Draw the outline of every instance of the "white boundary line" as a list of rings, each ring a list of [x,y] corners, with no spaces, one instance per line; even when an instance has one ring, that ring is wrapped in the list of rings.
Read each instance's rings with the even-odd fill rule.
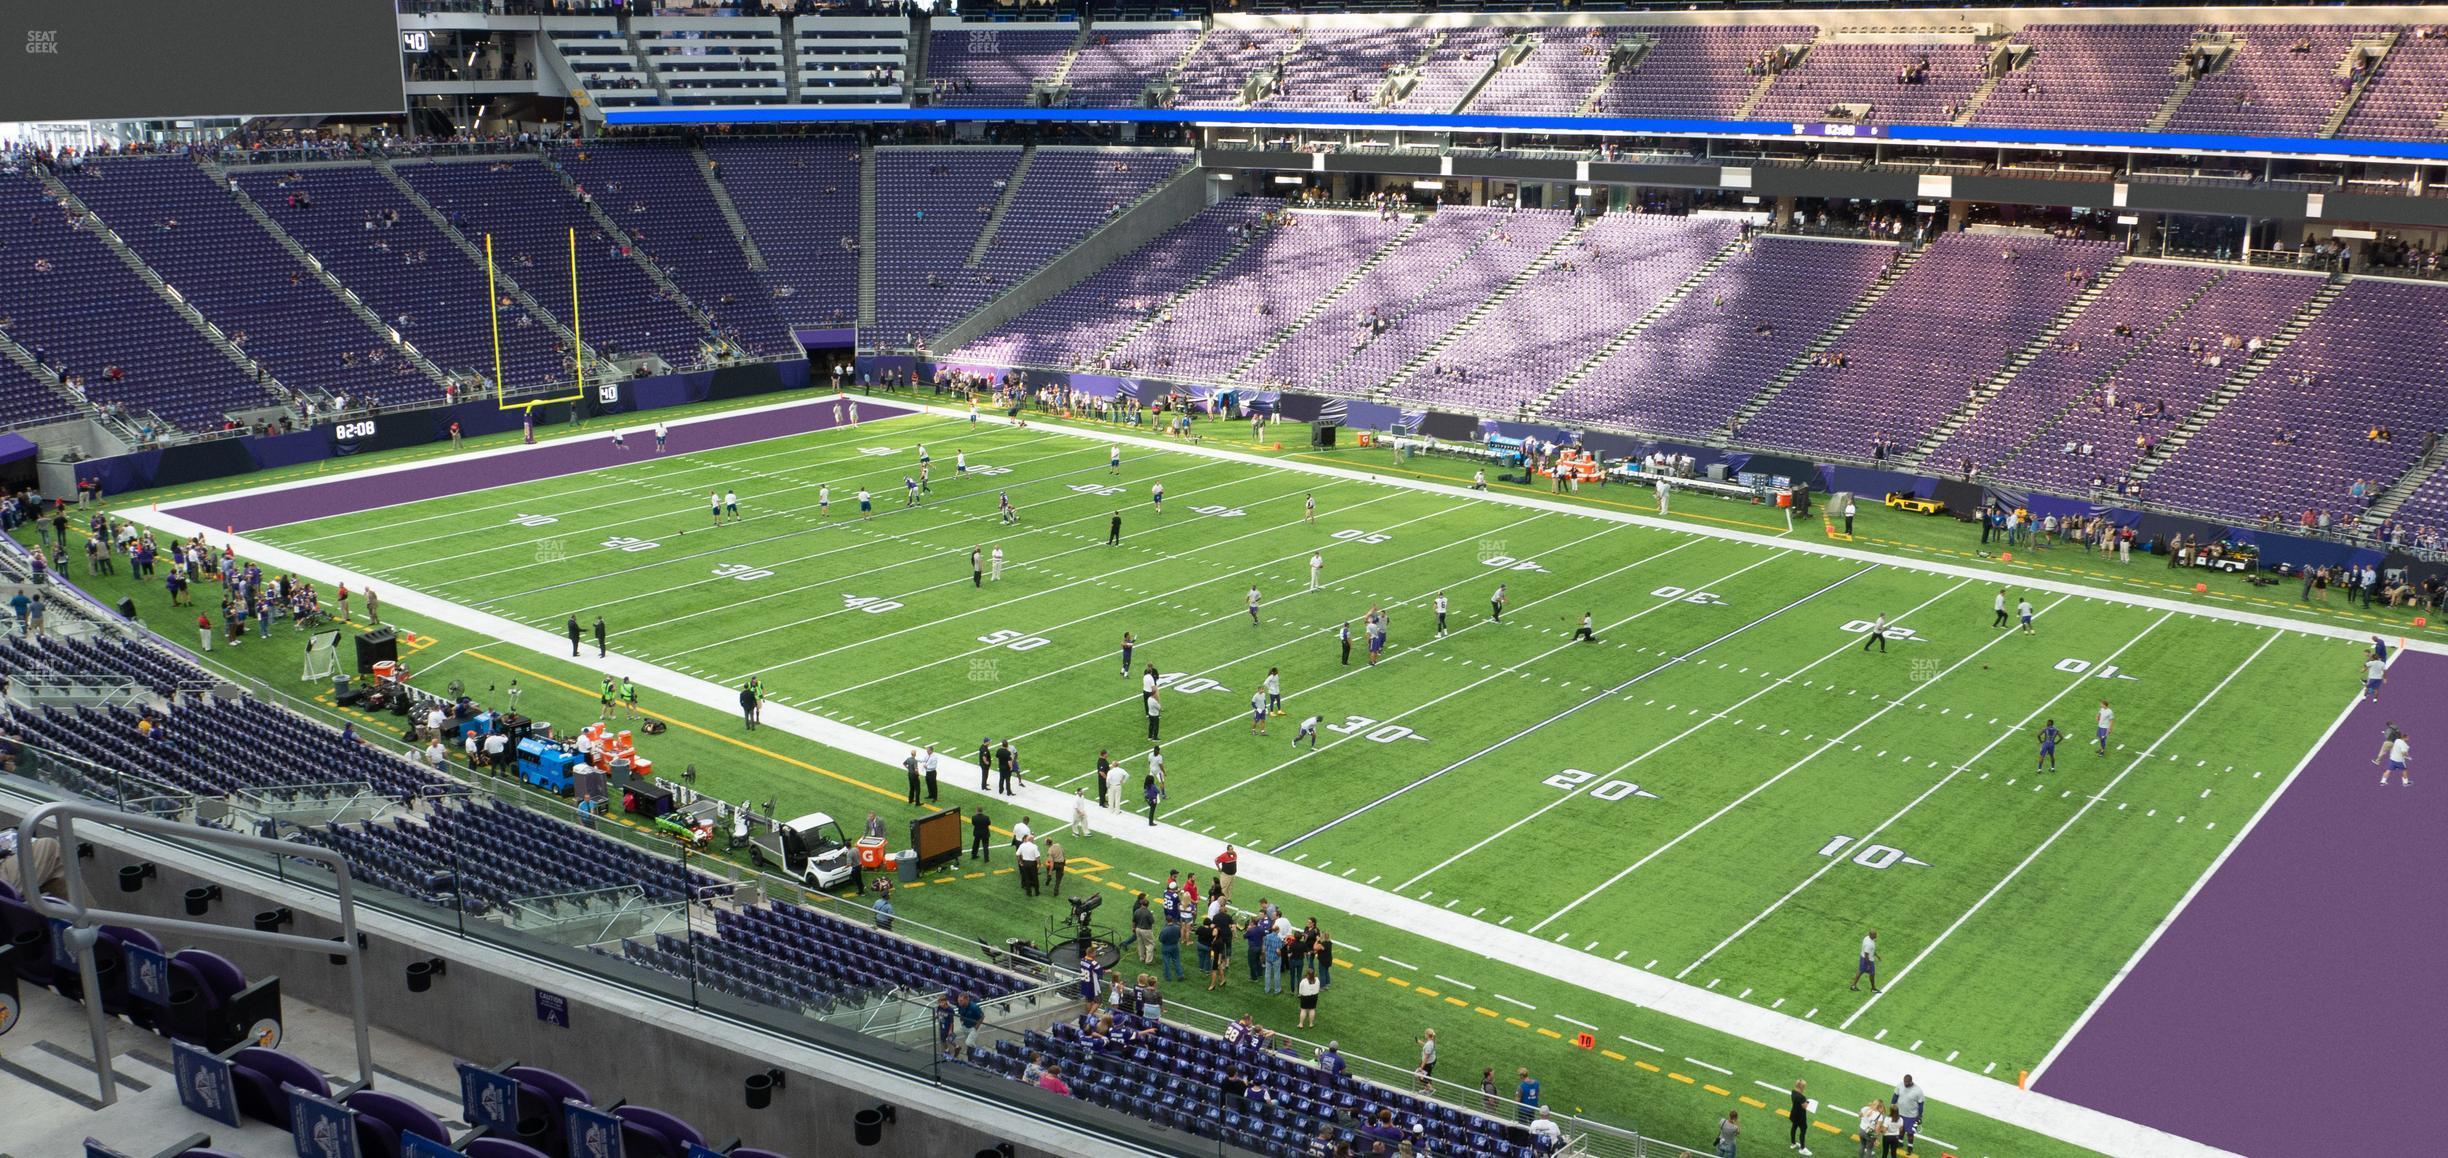
[[[350,479],[382,476],[522,453],[530,450],[607,438],[611,431],[652,430],[652,420],[635,427],[610,422],[587,432],[539,439],[534,447],[519,444],[461,453],[447,457],[410,459],[338,474],[318,476],[225,491],[178,500],[160,514],[169,514],[200,505],[298,490]],[[858,396],[836,394],[802,398],[684,418],[667,424],[676,429],[743,416],[778,412],[804,406],[825,405],[836,401],[855,402]],[[881,419],[921,413],[966,420],[967,412],[871,398],[868,404],[882,408]],[[865,425],[864,421],[813,431],[776,435],[730,444],[725,450],[810,433],[856,430]],[[428,500],[410,499],[363,508],[349,513],[356,514]],[[595,467],[543,476],[553,478],[592,472]],[[263,530],[289,524],[283,523],[256,529]]]
[[[1473,953],[1880,1083],[1903,1071],[1940,1076],[1950,1106],[2106,1153],[2144,1158],[2213,1158],[2229,1152],[1853,1035],[1837,1028],[1776,1012],[1405,898],[1262,853],[1244,851],[1243,872],[1285,892],[1348,912],[1365,913]],[[1685,534],[1994,582],[2000,572],[1896,559],[1869,552],[1675,523],[1665,520],[1412,480],[1376,478],[1361,470],[1274,462],[1202,447],[1079,429],[1081,439],[1122,442],[1145,449],[1240,460],[1252,465],[1608,519]],[[496,639],[534,654],[562,661],[563,636],[404,588],[393,595],[394,607]],[[252,559],[323,582],[364,581],[362,574],[239,536],[225,535],[170,512],[141,509],[120,512],[123,518],[181,537],[218,537]],[[885,766],[897,768],[909,744],[776,703],[766,709],[767,722],[791,734]],[[725,715],[737,709],[734,689],[622,656],[595,665],[619,668],[650,689]],[[2190,608],[2170,601],[2012,576],[2022,586],[2356,640],[2366,634],[2245,613]],[[1115,824],[1109,834],[1166,856],[1198,864],[1213,851],[1214,840],[1176,827]],[[1018,793],[1017,804],[1053,817],[1072,796],[1038,785],[1026,785]],[[2448,647],[2413,642],[2418,647],[2448,655]],[[256,494],[285,489],[294,483],[256,489]],[[918,407],[922,412],[955,413],[940,407]]]
[[[1830,738],[1783,769],[1635,861],[1599,885],[1527,929],[1534,934],[1574,910],[1697,833],[1843,742],[1854,734],[1904,704],[1925,698],[1929,687],[2012,635],[1996,635],[1940,672],[1885,703],[1878,710]],[[2061,598],[2043,610],[2053,610],[2065,600]]]
[[[2029,1072],[2025,1082],[2036,1089],[2042,1075],[2066,1049],[2200,893],[2292,785],[2330,743],[2362,703],[2360,694],[2343,708],[2335,720],[2275,790],[2271,792],[2180,899],[2057,1042]],[[2403,651],[2392,653],[2391,666]]]
[[[1845,643],[1782,678],[1769,681],[1763,687],[1731,705],[1714,712],[1683,731],[1656,744],[1618,765],[1602,776],[1592,778],[1555,799],[1398,885],[1395,891],[1401,892],[1515,831],[1524,825],[1582,796],[1586,788],[1616,777],[1761,697],[1788,686],[1792,679],[1855,649],[1850,639]],[[1929,600],[1894,617],[1890,622],[1900,626],[1911,616],[1924,610],[1967,586],[1969,580],[1957,582]]]
[[[2063,689],[2034,707],[2023,717],[1998,733],[1993,739],[1868,832],[1851,840],[1849,848],[1858,849],[1867,845],[1956,778],[2008,740],[2020,736],[2031,720],[2083,687],[2093,677],[2089,668]],[[1674,975],[1683,978],[1749,932],[1813,884],[1847,861],[1843,855],[1832,854],[1793,888]],[[2123,643],[2094,667],[2108,664],[2139,643],[2174,616],[2166,613]],[[2281,637],[2273,632],[2269,638],[2274,640]]]
[[[2130,763],[2096,793],[2087,796],[2082,806],[1906,964],[1892,978],[1840,1024],[1839,1028],[1847,1028],[1895,988],[1915,969],[2012,882],[2121,783],[2155,753],[2161,745],[2180,730],[2281,637],[2274,632],[2163,733],[2134,757]]]

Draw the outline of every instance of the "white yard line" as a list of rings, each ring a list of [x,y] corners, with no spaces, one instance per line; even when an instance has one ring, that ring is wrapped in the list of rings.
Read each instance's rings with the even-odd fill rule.
[[[608,489],[628,489],[639,481],[618,471],[665,461],[675,469],[657,476],[653,481],[666,482],[671,474],[693,474],[700,471],[726,472],[721,476],[726,482],[742,478],[779,477],[784,471],[736,473],[742,467],[771,459],[795,457],[807,453],[810,448],[801,447],[717,461],[697,455],[718,455],[760,443],[742,443],[716,450],[689,452],[676,456],[648,456],[599,471],[613,476],[607,481],[558,492],[556,497],[566,499]],[[434,514],[385,521],[377,526],[352,528],[290,540],[285,545],[298,549],[362,535],[383,535],[385,544],[397,542],[403,533],[426,523],[443,522],[453,525],[468,523],[472,516],[529,505],[535,496],[528,494],[498,502],[477,502]],[[421,541],[436,542],[456,535],[494,529],[493,523],[438,534],[420,533]],[[853,454],[816,463],[796,463],[789,469],[798,470],[840,462],[873,461],[872,456]],[[625,498],[618,501],[581,506],[564,513],[583,513],[625,505],[633,499]],[[774,437],[788,439],[819,438],[849,429],[834,428]],[[492,491],[515,492],[524,484],[512,482],[462,495],[472,499]],[[423,461],[424,466],[437,466],[462,461],[461,455]],[[936,423],[925,428],[950,427],[948,423]],[[216,501],[218,497],[191,501]],[[618,522],[604,527],[624,525]]]
[[[1115,576],[1145,567],[1170,562],[1191,554],[1299,525],[1296,520],[1183,551],[1163,554],[1154,559],[1116,569],[1097,576],[1073,580],[1020,597],[943,616],[927,624],[875,636],[762,668],[769,673],[886,638],[933,627],[1081,585],[1102,585]],[[1034,630],[1041,635],[1066,629],[1145,604],[1154,603],[1307,556],[1311,551],[1302,550],[1205,577],[1196,581]],[[813,697],[821,701],[975,655],[1005,650],[1007,645],[998,641],[955,653],[910,668],[837,688]],[[1386,530],[1405,527],[1450,513],[1439,511],[1387,525]],[[1353,505],[1357,507],[1381,500],[1369,499]],[[1298,589],[1286,599],[1306,593]]]
[[[2290,787],[2335,737],[2362,701],[2359,694],[2345,705],[2326,731],[2238,831],[2129,958],[2026,1077],[2027,1088],[2036,1088],[2043,1074],[2067,1048],[2220,869],[2244,842]],[[2404,651],[2392,652],[2391,666]]]
[[[1528,929],[1533,934],[1590,900],[1739,807],[1894,709],[1925,695],[1929,688],[2010,636],[1996,636],[1929,679],[1921,682],[1905,695],[1888,701],[1871,714],[1719,809],[1625,867],[1602,883]],[[2061,597],[2042,611],[2052,610],[2067,597]]]
[[[1845,1029],[1895,989],[1919,965],[2010,884],[2138,767],[2155,753],[2160,744],[2183,727],[2282,636],[2272,631],[2257,649],[2229,673],[2096,794],[2091,796],[2065,821],[1995,885],[1908,962],[1882,988],[1838,1026]]]
[[[931,523],[906,532],[880,533],[866,529],[866,522],[845,516],[839,524],[844,532],[866,536],[845,545],[775,562],[757,564],[769,569],[811,561],[840,553],[873,551],[880,542],[899,542],[917,546],[927,553],[895,560],[859,571],[832,574],[811,582],[767,591],[746,599],[726,600],[655,622],[651,627],[659,631],[704,615],[727,613],[749,605],[820,589],[840,590],[845,583],[949,557],[957,562],[966,548],[937,546],[917,538],[994,517],[990,514],[960,515],[950,521]],[[1106,511],[1040,525],[994,540],[999,543],[1014,542],[1036,533],[1055,534],[1074,524],[1094,524],[1107,517]],[[653,587],[609,601],[606,606],[727,581],[711,576],[674,587]],[[964,572],[950,579],[892,593],[878,593],[875,598],[896,600],[968,581]],[[1101,541],[1062,550],[1029,562],[1049,561],[1105,548]],[[672,658],[712,649],[748,636],[739,636],[684,649],[662,658]],[[796,626],[846,613],[849,608],[837,608],[797,621]],[[1252,480],[1240,478],[1196,493],[1209,493]],[[557,587],[593,582],[602,576],[590,576],[552,586]],[[1015,554],[1011,565],[1021,565]]]
[[[539,439],[535,447],[516,444],[440,457],[420,457],[333,475],[274,482],[177,500],[159,514],[177,516],[208,534],[226,534],[186,519],[179,512],[207,504],[310,488],[342,479],[369,478],[422,470],[452,462],[466,462],[519,454],[543,447],[605,440],[611,430],[633,431],[650,430],[652,422],[632,426],[614,421],[585,432]],[[845,396],[837,394],[812,400],[801,398],[673,420],[668,423],[674,430],[738,417],[779,412],[845,400]],[[966,417],[945,409],[876,399],[868,403],[880,411],[877,420],[928,413],[941,417]],[[806,434],[858,430],[867,422],[732,443],[723,450]],[[361,508],[349,514],[359,514],[422,502],[428,499],[409,499]],[[573,470],[540,477],[556,478],[590,471]],[[255,528],[259,531],[292,524],[281,523]],[[311,516],[300,521],[315,521],[326,516]]]
[[[1684,543],[1620,566],[1610,571],[1554,593],[1529,600],[1516,606],[1517,612],[1550,599],[1558,598],[1580,587],[1599,582],[1693,544]],[[1432,654],[1444,654],[1435,650],[1439,639],[1432,637],[1418,644],[1406,647],[1388,656],[1381,665]],[[1220,728],[1247,720],[1246,716],[1236,712],[1188,732],[1175,735],[1169,742],[1178,743]],[[1301,694],[1313,694],[1344,679],[1363,677],[1373,669],[1365,665],[1356,665],[1334,676],[1303,689]],[[1013,739],[1026,738],[1096,714],[1092,711],[1078,714],[1071,718],[1021,733]],[[1485,619],[1474,619],[1448,632],[1444,638],[1449,640],[1466,632],[1489,624]],[[1388,601],[1387,607],[1400,607],[1413,604],[1427,596],[1423,594],[1405,599]],[[1331,748],[1352,737],[1346,732],[1337,739],[1323,743],[1319,749],[1312,750],[1308,755]],[[1574,546],[1608,532],[1603,530],[1592,535],[1566,543],[1562,549]],[[1142,749],[1122,758],[1117,763],[1146,757],[1150,752]],[[1214,799],[1214,794],[1183,806],[1184,809]],[[1320,629],[1302,638],[1324,635],[1334,629]],[[1278,649],[1271,647],[1244,657],[1242,662],[1257,655]],[[1106,706],[1106,711],[1119,704],[1129,702],[1126,698]],[[1081,777],[1075,776],[1059,785],[1066,787]],[[1297,759],[1270,771],[1276,771],[1298,761]]]
[[[602,532],[651,523],[658,539],[677,522],[688,524],[680,530],[703,529],[695,521],[710,514],[705,495],[697,493],[693,487],[685,489],[664,484],[661,479],[625,479],[623,485],[634,490],[650,490],[673,503],[641,515],[588,526],[572,526],[555,522],[545,536],[587,538]],[[757,514],[734,519],[735,524],[750,518],[769,520],[785,511],[772,503],[779,496],[801,493],[811,495],[830,483],[798,482],[769,491],[749,493],[746,506]],[[472,558],[493,559],[504,551],[498,543],[448,554],[422,555],[396,565],[398,571],[409,571]],[[506,575],[541,567],[559,567],[592,557],[631,554],[619,548],[600,545],[568,554],[554,562],[533,561],[496,568],[487,575]],[[658,559],[635,566],[588,575],[589,580],[638,571],[699,556],[684,555]],[[736,550],[782,540],[816,529],[804,526],[794,530],[769,534],[759,539],[728,545],[721,550]],[[736,492],[741,479],[791,478],[788,472],[778,471],[722,478],[720,490]],[[579,508],[575,511],[532,511],[564,518],[571,514],[611,506],[627,506],[639,500],[634,497],[615,503]],[[471,526],[455,534],[489,534],[512,529],[503,523],[490,523],[480,526]],[[1058,453],[1017,460],[1015,468],[1067,455]],[[1053,482],[1082,472],[1078,470],[1041,476],[1031,482]],[[856,455],[847,461],[880,463],[884,460]],[[935,510],[952,501],[949,497],[937,497]],[[517,598],[535,591],[523,591],[504,598]],[[451,536],[443,535],[428,540],[429,545]],[[555,584],[534,590],[548,590],[568,584]],[[794,521],[814,522],[813,518],[803,517]],[[793,512],[805,509],[803,505],[792,508]],[[980,516],[961,516],[956,521]]]
[[[1159,439],[1092,431],[1071,431],[1081,437],[1191,455],[1231,459],[1272,469],[1452,496],[1528,509],[1560,511],[1672,532],[1947,576],[2163,611],[2366,643],[2375,632],[2169,598],[2116,591],[2103,586],[2044,578],[2020,571],[1935,561],[1906,555],[1784,537],[1785,533],[1751,532],[1605,508],[1588,507],[1526,494],[1470,490],[1466,484],[1378,475],[1366,469],[1259,457],[1218,445],[1170,443]],[[2448,642],[2407,638],[2402,646],[2448,656]],[[965,418],[966,411],[902,401],[900,405],[918,412]]]
[[[1513,930],[1499,929],[1459,912],[1450,912],[1258,852],[1243,851],[1243,877],[1341,911],[1374,913],[1429,940],[1465,948],[1479,955],[1823,1064],[1867,1081],[1889,1081],[1898,1072],[1945,1075],[1950,1106],[2102,1152],[2158,1158],[2213,1158],[2224,1153],[2179,1137],[1870,1041],[1810,1020],[1758,1007]],[[1761,535],[1691,527],[1668,520],[1581,508],[1522,496],[1477,496],[1459,487],[1388,478],[1381,485],[1657,528],[1699,539],[1737,541],[1991,582],[2011,573],[1937,565]],[[411,590],[402,590],[390,601],[405,611],[494,638],[536,655],[560,660],[566,642],[558,635]],[[169,512],[129,509],[122,516],[170,534],[222,538],[251,559],[325,583],[363,583],[363,574],[239,536],[231,537]],[[908,744],[785,706],[768,708],[767,725],[888,769],[898,767]],[[2095,588],[2010,576],[2017,585],[2334,637],[2361,640],[2365,633],[2101,591]],[[734,689],[623,656],[618,663],[647,689],[726,715],[736,708]],[[1106,834],[1184,863],[1201,863],[1214,852],[1214,839],[1176,827],[1114,823]],[[1179,447],[1149,439],[1078,430],[1077,437],[1242,461],[1268,468],[1350,480],[1368,480],[1364,471],[1255,459],[1202,446]],[[1069,795],[1029,784],[1020,790],[1018,806],[1057,816]],[[2448,648],[2417,641],[2411,647],[2445,653]],[[926,412],[959,415],[957,411],[922,406]]]
[[[1336,628],[1319,628],[1287,641],[1254,651],[1206,670],[1214,671],[1294,646],[1302,640],[1330,635]],[[1015,739],[1037,735],[1128,703],[1135,695],[1110,702],[1103,706],[1020,733]],[[1301,695],[1310,695],[1346,679],[1362,677],[1372,669],[1365,665],[1356,665],[1298,691]],[[1247,720],[1246,716],[1237,711],[1186,733],[1175,734],[1169,742],[1178,743],[1228,725]],[[1389,655],[1382,663],[1389,664],[1406,657],[1437,653],[1432,650],[1440,640],[1432,637],[1418,644],[1408,646]],[[1423,594],[1384,601],[1388,609],[1414,605],[1429,595]],[[1568,549],[1610,532],[1611,527],[1563,544],[1559,549]],[[1476,620],[1449,631],[1445,638],[1449,639],[1487,622]],[[1139,750],[1123,759],[1144,758],[1148,750]],[[1339,739],[1325,742],[1320,750],[1341,743]],[[1542,600],[1533,600],[1520,606],[1530,606]],[[1218,617],[1219,621],[1230,622],[1230,617]],[[1616,570],[1639,565],[1638,561]]]
[[[1040,681],[1097,664],[1119,664],[1113,654],[1078,661],[962,699],[931,707],[894,723],[896,727],[993,697]],[[1469,540],[1455,539],[1350,573],[1337,582],[1345,585],[1361,576],[1409,565],[1435,553],[1469,545]],[[1133,647],[1141,649],[1235,620],[1229,616],[1212,616],[1177,630],[1136,639]],[[1232,660],[1206,666],[1200,671],[1220,671],[1260,656],[1296,645],[1300,641],[1331,632],[1334,628],[1324,628],[1298,635],[1291,641],[1274,644]],[[1017,739],[1061,726],[1128,703],[1137,698],[1135,693],[1013,738]],[[1610,527],[1557,549],[1565,549],[1616,529]],[[1294,595],[1335,593],[1333,587],[1314,592],[1304,588]],[[1396,607],[1409,601],[1396,601]],[[1542,514],[1530,521],[1549,516]]]
[[[1580,796],[1587,788],[1616,777],[1756,700],[1790,684],[1793,679],[1853,650],[1855,646],[1849,641],[1784,677],[1766,683],[1763,687],[1724,709],[1713,712],[1694,725],[1621,763],[1604,776],[1586,781],[1527,815],[1516,820],[1405,881],[1396,890],[1404,891],[1428,877],[1445,869]],[[1910,617],[1955,593],[1970,582],[1964,579],[1949,587],[1930,599],[1894,617],[1892,623],[1903,626]]]
[[[2017,722],[2003,730],[1969,758],[1963,760],[1934,783],[1864,835],[1856,838],[1852,847],[1865,847],[1962,773],[1971,768],[2006,740],[2023,735],[2030,722],[2096,677],[2091,673],[2104,667],[2141,642],[2174,615],[2167,612],[2056,693],[2040,703]],[[1843,855],[1831,855],[1792,889],[1743,924],[1675,975],[1679,980],[1735,942],[1834,869],[1848,862]]]
[[[1538,663],[1575,644],[1567,642],[1519,662],[1492,668],[1490,673],[1427,701],[1376,721],[1380,725],[1404,720],[1447,700]],[[1178,811],[1185,812],[1293,766],[1303,759],[1315,756],[1319,750],[1331,750],[1357,737],[1360,732],[1342,734],[1322,747],[1243,778],[1184,805]],[[1612,572],[1523,604],[1522,610],[1546,599],[1559,597],[1579,587],[1616,573],[1656,561],[1694,544],[1684,543],[1625,565]],[[1610,629],[1649,613],[1672,605],[1671,601],[1660,601],[1625,619],[1609,625]],[[1713,585],[1772,561],[1772,556],[1711,581]]]
[[[1279,853],[1354,819],[1587,708],[1622,694],[1625,690],[1807,602],[1870,573],[1875,567],[1863,567],[1784,605],[1662,662],[1481,748],[1425,776],[1418,777],[1368,803],[1350,811],[1270,850]],[[1605,628],[1611,630],[1649,613],[1678,603],[1667,599]],[[1547,652],[1542,659],[1576,645],[1577,640]]]

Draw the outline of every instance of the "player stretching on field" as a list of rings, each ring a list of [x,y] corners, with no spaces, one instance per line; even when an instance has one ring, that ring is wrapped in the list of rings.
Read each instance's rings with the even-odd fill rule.
[[[2098,712],[2096,734],[2098,755],[2106,755],[2110,734],[2113,726],[2114,714],[2108,700],[2103,699]]]
[[[1292,745],[1297,748],[1303,738],[1308,739],[1312,750],[1316,750],[1318,728],[1321,718],[1315,714],[1304,719],[1300,724]]]
[[[1501,623],[1501,613],[1507,601],[1506,596],[1506,585],[1501,583],[1490,596],[1491,618],[1493,622]]]
[[[2038,764],[2035,771],[2047,770],[2052,771],[2056,769],[2054,750],[2057,744],[2062,738],[2062,734],[2051,717],[2037,735],[2039,745]]]

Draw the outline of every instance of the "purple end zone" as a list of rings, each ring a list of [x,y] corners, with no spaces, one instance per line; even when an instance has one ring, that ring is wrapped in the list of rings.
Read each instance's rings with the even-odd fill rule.
[[[2438,980],[2448,953],[2448,764],[2448,657],[2409,652],[2395,663],[2379,703],[2361,704],[2042,1077],[2038,1091],[2241,1154],[2270,1154],[2303,1147],[2319,1133],[2360,1154],[2436,1154],[2438,1123],[2429,1107],[2448,1059]],[[2409,734],[2414,784],[2381,786],[2372,763],[2385,723],[2393,720]]]
[[[222,526],[239,532],[615,466],[653,458],[652,416],[631,414],[595,423],[597,431],[507,453],[484,453],[376,475],[311,482],[262,494],[174,505],[169,511],[208,527]],[[695,420],[671,428],[668,452],[703,451],[834,428],[830,398],[789,408]],[[860,397],[865,418],[899,416],[913,411],[889,402]],[[628,434],[628,451],[614,450],[610,445],[614,428]]]

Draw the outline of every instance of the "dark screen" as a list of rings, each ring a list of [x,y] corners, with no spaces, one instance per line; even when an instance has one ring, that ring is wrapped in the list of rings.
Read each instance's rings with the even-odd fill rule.
[[[0,51],[9,62],[0,68],[0,120],[40,121],[398,113],[405,109],[397,18],[384,0],[12,0],[0,6]]]

